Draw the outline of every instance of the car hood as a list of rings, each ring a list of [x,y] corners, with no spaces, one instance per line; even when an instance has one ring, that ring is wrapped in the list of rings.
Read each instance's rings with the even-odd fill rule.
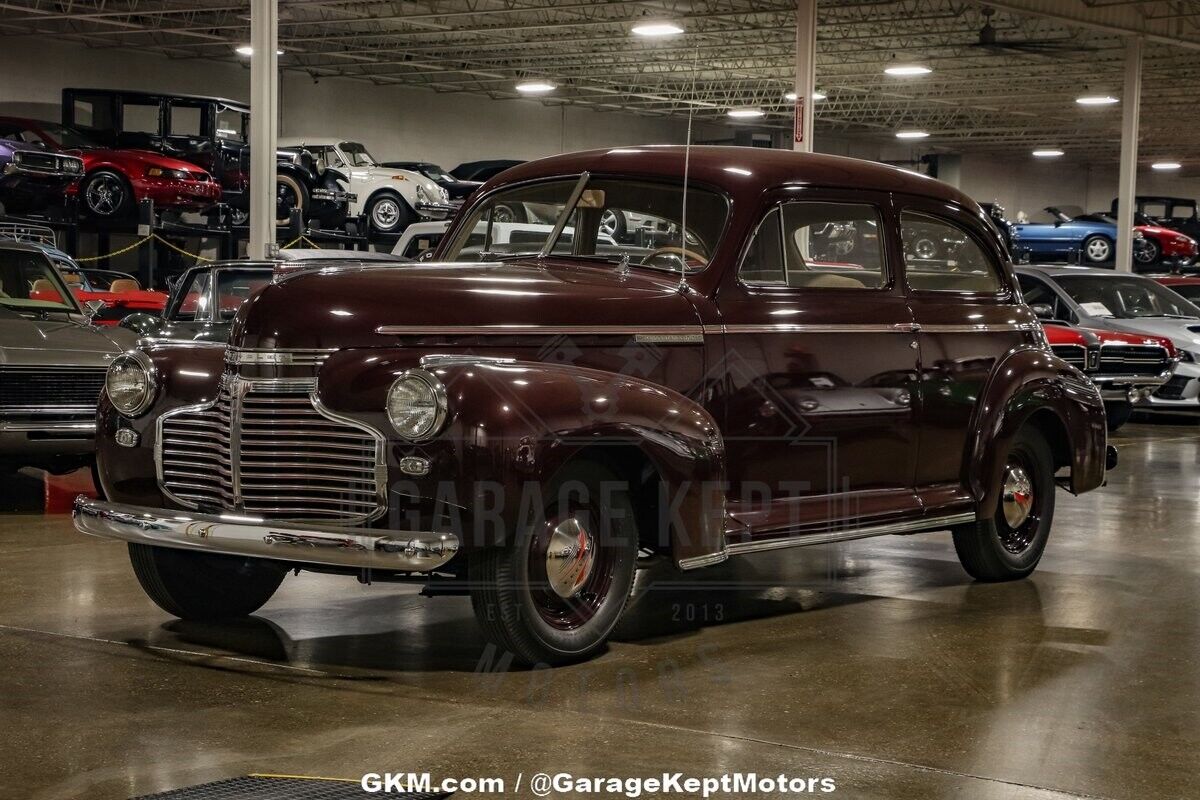
[[[1186,239],[1191,238],[1176,230],[1156,225],[1141,225],[1134,228],[1144,234],[1142,235],[1180,237]]]
[[[1164,318],[1145,317],[1132,319],[1123,319],[1107,318],[1097,321],[1097,325],[1114,330],[1140,334],[1146,334],[1160,336],[1170,339],[1177,348],[1196,352],[1200,351],[1200,320],[1185,320]]]
[[[131,331],[110,327],[91,326],[82,322],[80,317],[67,318],[60,314],[50,314],[47,318],[27,317],[5,308],[0,308],[0,364],[42,364],[96,366],[106,365],[111,358],[134,345],[137,337]]]
[[[486,334],[505,327],[530,335],[552,336],[598,329],[680,326],[699,333],[697,313],[689,300],[678,291],[679,277],[668,272],[635,268],[623,277],[615,264],[533,258],[519,261],[480,263],[430,263],[330,268],[298,273],[263,289],[244,304],[234,324],[231,341],[241,348],[317,349],[395,345],[396,335],[378,333],[379,326],[404,326],[414,333],[439,330],[456,337]]]

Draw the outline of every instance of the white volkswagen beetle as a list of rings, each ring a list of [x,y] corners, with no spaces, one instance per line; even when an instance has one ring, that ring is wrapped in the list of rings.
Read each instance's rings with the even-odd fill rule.
[[[381,167],[361,143],[334,139],[295,138],[280,141],[279,150],[307,149],[324,166],[332,167],[349,176],[349,191],[358,196],[350,207],[350,214],[356,215],[365,213],[373,230],[380,233],[397,234],[417,220],[444,220],[452,211],[446,190],[418,172]]]

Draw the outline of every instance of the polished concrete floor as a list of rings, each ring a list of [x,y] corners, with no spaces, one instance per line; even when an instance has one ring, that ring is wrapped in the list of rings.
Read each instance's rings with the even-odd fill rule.
[[[1042,565],[1031,580],[1003,585],[974,585],[960,569],[946,535],[883,539],[748,558],[697,575],[643,574],[634,605],[609,651],[593,663],[550,671],[479,670],[484,647],[465,598],[422,599],[411,589],[308,574],[290,578],[258,616],[236,625],[197,625],[171,620],[145,599],[130,571],[123,545],[77,536],[66,517],[0,514],[0,798],[120,798],[254,772],[357,778],[365,772],[426,771],[445,776],[493,775],[566,771],[582,775],[655,775],[666,769],[702,776],[734,771],[835,778],[839,796],[858,798],[1195,798],[1200,793],[1200,432],[1195,426],[1131,425],[1117,437],[1123,463],[1104,490],[1077,499],[1060,492],[1056,526]]]

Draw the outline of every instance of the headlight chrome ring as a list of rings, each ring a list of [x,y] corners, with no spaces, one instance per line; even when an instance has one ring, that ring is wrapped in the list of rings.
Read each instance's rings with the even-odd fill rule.
[[[414,368],[401,373],[392,384],[387,393],[386,412],[389,420],[396,432],[404,439],[414,442],[426,441],[441,432],[448,414],[448,402],[446,388],[435,375],[424,369]]]
[[[135,417],[146,411],[153,402],[157,393],[156,369],[152,361],[144,352],[135,350],[126,352],[118,356],[110,363],[105,378],[105,391],[114,407],[124,416]]]

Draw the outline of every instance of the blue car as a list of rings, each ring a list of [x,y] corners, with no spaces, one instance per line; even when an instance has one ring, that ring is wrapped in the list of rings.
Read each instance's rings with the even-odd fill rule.
[[[1092,266],[1111,262],[1114,256],[1117,231],[1116,225],[1099,215],[1072,214],[1067,212],[1074,210],[1048,206],[1045,210],[1054,221],[1043,223],[1019,223],[1013,226],[1014,251],[1027,253],[1031,260],[1072,260],[1076,253],[1080,262]]]

